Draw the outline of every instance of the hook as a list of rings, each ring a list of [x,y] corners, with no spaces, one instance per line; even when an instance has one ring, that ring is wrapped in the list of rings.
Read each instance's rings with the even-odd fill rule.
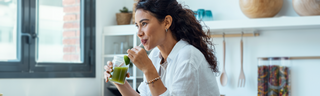
[[[242,30],[241,34],[242,32],[241,37],[241,41],[243,38],[243,34],[244,34]]]
[[[223,31],[223,41],[225,41],[225,33]]]

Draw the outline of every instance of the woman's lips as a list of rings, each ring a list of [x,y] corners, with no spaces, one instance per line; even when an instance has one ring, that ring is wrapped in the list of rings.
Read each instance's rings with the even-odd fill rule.
[[[147,39],[142,39],[141,42],[144,46],[147,42]]]

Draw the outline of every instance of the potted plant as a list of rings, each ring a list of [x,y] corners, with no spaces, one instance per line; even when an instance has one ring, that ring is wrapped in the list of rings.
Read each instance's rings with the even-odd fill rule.
[[[123,25],[130,24],[131,19],[132,17],[132,13],[130,13],[126,7],[123,7],[123,9],[120,9],[120,13],[116,13],[116,18],[118,26],[119,25]]]

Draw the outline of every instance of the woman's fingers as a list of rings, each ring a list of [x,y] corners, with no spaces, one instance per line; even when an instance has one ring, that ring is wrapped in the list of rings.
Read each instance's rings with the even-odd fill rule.
[[[127,52],[129,54],[133,54],[131,55],[135,54],[134,49],[133,51],[133,47],[132,49],[128,49]]]
[[[138,50],[143,49],[141,47],[137,46],[133,48],[137,49],[135,50]]]
[[[112,72],[112,66],[113,68],[112,62],[108,61],[107,63],[108,64],[104,66],[104,68],[107,72],[111,73],[109,72]]]
[[[108,60],[107,65],[112,68],[113,66],[113,64],[110,60],[109,62]]]
[[[112,70],[112,66],[113,68],[112,62],[108,61],[107,63],[108,64],[104,66],[104,68],[106,71],[104,73],[104,77],[106,80],[106,82],[108,82],[108,78],[110,78],[111,77],[110,72],[114,71]]]
[[[135,55],[141,54],[141,51],[145,51],[141,49],[144,49],[142,48],[137,46],[131,49],[135,52]]]
[[[128,79],[130,77],[130,73],[127,73],[126,76]]]
[[[135,47],[130,50],[133,50],[135,52],[139,51],[138,50],[137,48],[139,47]]]
[[[108,82],[108,78],[111,76],[109,76],[110,74],[105,71],[104,74],[105,82]]]
[[[129,59],[130,57],[131,62],[134,62],[132,61],[134,57],[130,54],[128,54]]]
[[[135,52],[133,50],[129,49],[127,50],[128,56],[130,59],[131,60],[135,59],[134,58]]]

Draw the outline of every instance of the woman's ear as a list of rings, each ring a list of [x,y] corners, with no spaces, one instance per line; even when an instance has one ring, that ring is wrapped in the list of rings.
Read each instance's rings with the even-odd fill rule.
[[[165,21],[165,28],[168,29],[169,29],[172,23],[172,17],[169,15],[168,14],[165,18],[164,23]]]

